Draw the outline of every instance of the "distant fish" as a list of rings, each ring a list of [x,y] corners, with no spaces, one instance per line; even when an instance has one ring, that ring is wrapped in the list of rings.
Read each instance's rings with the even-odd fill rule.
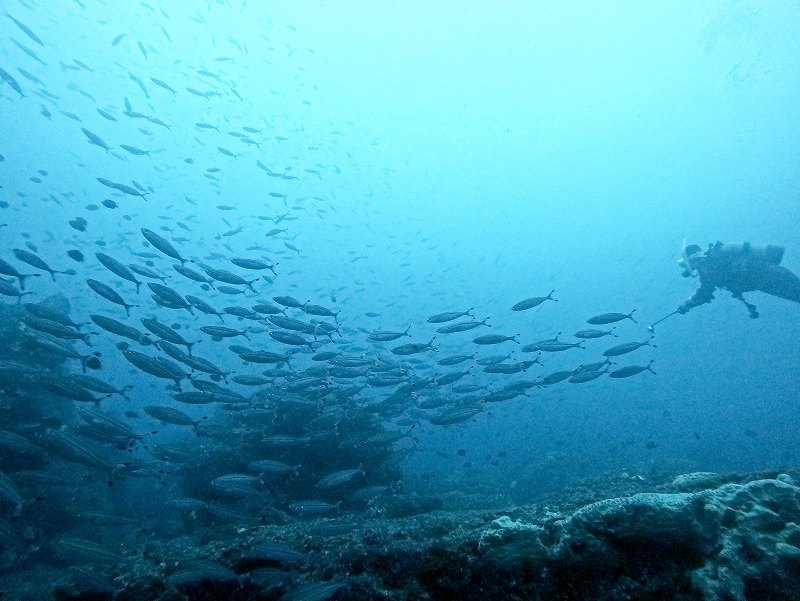
[[[22,97],[26,96],[25,95],[22,90],[21,87],[14,77],[0,67],[0,78]]]
[[[29,38],[40,45],[40,46],[44,47],[44,43],[42,41],[32,30],[9,14],[8,12],[4,10],[5,16],[12,20]]]
[[[107,179],[97,177],[97,181],[103,185],[122,192],[127,195],[138,196],[143,198],[149,193],[140,191],[130,186],[123,184],[117,183]]]
[[[96,134],[85,128],[81,128],[83,132],[88,139],[91,145],[92,144],[103,148],[107,153],[111,148]]]
[[[110,121],[117,121],[116,117],[106,111],[103,110],[98,108],[97,111],[101,116]]]
[[[223,147],[218,146],[217,149],[219,152],[227,156],[231,157],[235,159],[239,156],[235,154],[235,153]]]
[[[124,145],[126,144],[120,144],[120,148],[124,149],[124,150],[133,155],[141,156],[143,155],[150,156],[150,151],[140,149],[134,146]]]
[[[170,86],[165,82],[159,79],[152,77],[151,76],[151,81],[158,86],[169,91],[174,95],[176,94],[176,91]]]
[[[11,38],[12,43],[13,43],[21,50],[27,55],[34,60],[45,66],[47,65],[34,51],[20,43],[15,40],[16,39]]]

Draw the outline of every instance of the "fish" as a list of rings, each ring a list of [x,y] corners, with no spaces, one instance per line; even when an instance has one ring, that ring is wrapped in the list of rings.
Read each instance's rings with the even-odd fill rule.
[[[223,314],[215,309],[209,304],[203,300],[198,297],[190,295],[186,295],[186,299],[193,307],[197,309],[201,312],[206,314],[215,315],[224,323]]]
[[[636,375],[645,371],[649,371],[654,374],[657,373],[650,367],[654,361],[652,360],[645,366],[635,366],[637,365],[621,367],[609,373],[609,377],[617,379],[630,377]]]
[[[291,296],[276,296],[271,299],[278,304],[286,307],[293,308],[297,308],[302,309],[304,304]]]
[[[29,294],[33,294],[33,292],[23,292],[17,289],[11,281],[0,278],[0,293],[4,296],[15,296],[17,300],[18,305],[23,296],[27,296]]]
[[[267,364],[274,364],[289,363],[289,355],[283,355],[267,351],[262,351],[245,351],[237,353],[241,359],[248,363]]]
[[[178,260],[183,265],[187,260],[181,257],[177,250],[172,245],[172,244],[162,237],[151,230],[145,228],[141,228],[141,233],[152,246],[168,257]]]
[[[214,403],[225,403],[230,401],[230,397],[226,395],[222,395],[214,393],[194,391],[189,391],[187,392],[181,392],[173,395],[174,400],[181,403],[191,405],[202,405]]]
[[[559,371],[553,372],[541,379],[541,384],[546,386],[561,382],[568,379],[575,373],[571,370],[561,370]]]
[[[242,307],[233,306],[231,307],[226,307],[224,310],[225,313],[235,316],[241,319],[245,319],[260,320],[261,318],[258,313],[250,309]]]
[[[143,318],[141,321],[144,327],[160,339],[176,345],[186,346],[189,355],[191,355],[191,349],[195,342],[188,342],[179,334],[174,329],[151,318]]]
[[[116,122],[118,120],[113,115],[106,111],[98,108],[97,111],[101,116],[110,121],[112,121]]]
[[[288,504],[288,508],[293,512],[297,514],[306,516],[319,515],[324,515],[332,513],[339,513],[339,504],[333,504],[322,500],[307,499],[303,500],[297,500]],[[338,589],[332,589],[329,594],[331,595]],[[301,599],[304,597],[297,597],[296,598]],[[316,587],[316,583],[312,583]],[[325,598],[325,596],[320,598]]]
[[[402,337],[406,336],[410,337],[409,331],[411,326],[409,325],[403,332],[383,331],[373,331],[368,336],[369,340],[380,342],[384,342],[393,341]]]
[[[143,411],[158,421],[168,424],[183,426],[191,426],[196,429],[198,424],[206,417],[197,420],[193,419],[185,413],[179,410],[165,406],[148,405],[143,407]]]
[[[99,262],[113,273],[123,279],[133,283],[136,285],[136,291],[138,295],[141,283],[134,274],[129,268],[112,257],[106,254],[98,252],[95,255]]]
[[[83,132],[89,141],[90,144],[98,146],[102,148],[107,152],[111,149],[102,138],[101,138],[96,134],[85,128],[81,128]]]
[[[127,349],[121,351],[123,357],[136,367],[142,371],[158,378],[172,380],[180,390],[180,382],[189,376],[176,365],[165,359],[157,357],[152,357],[139,352]]]
[[[204,276],[195,270],[188,268],[181,264],[176,264],[172,266],[178,273],[188,279],[202,283],[208,284],[212,288],[214,288],[213,279]]]
[[[313,347],[311,342],[299,335],[281,331],[270,331],[269,336],[275,340],[284,344],[295,346],[308,346],[313,352]],[[240,355],[243,359],[248,360],[244,357]]]
[[[144,436],[137,433],[111,415],[98,409],[86,407],[82,407],[78,412],[81,418],[97,432],[109,437],[130,441],[141,440]]]
[[[489,327],[491,327],[491,325],[487,323],[489,317],[481,321],[474,320],[445,325],[436,329],[437,333],[454,333],[468,331],[482,325]]]
[[[149,192],[144,192],[137,190],[137,189],[127,185],[114,182],[105,178],[98,177],[96,180],[103,185],[110,188],[115,189],[127,195],[136,196],[145,198]]]
[[[519,302],[512,306],[512,311],[524,311],[538,306],[549,299],[558,303],[557,299],[551,298],[555,290],[551,290],[547,296],[532,297]]]
[[[570,376],[571,377],[567,380],[571,383],[584,383],[595,380],[609,371],[606,368],[605,370],[597,370],[581,371],[577,372]]]
[[[463,316],[473,316],[471,312],[475,308],[471,308],[467,310],[462,312],[447,312],[434,315],[427,318],[427,322],[432,323],[441,323],[448,322]]]
[[[90,315],[91,321],[104,330],[110,333],[127,338],[145,346],[153,343],[146,335],[135,328],[111,318],[95,314]]]
[[[117,388],[99,379],[83,374],[70,374],[69,378],[78,385],[88,390],[101,393],[107,395],[112,395],[117,394],[128,400],[127,392],[133,388],[133,385],[128,385],[121,388]]]
[[[109,301],[124,307],[127,315],[130,316],[130,308],[134,307],[138,307],[138,305],[126,303],[122,297],[108,285],[90,278],[85,281],[89,287],[99,295]]]
[[[19,281],[20,289],[25,291],[24,280],[30,277],[38,277],[42,274],[35,273],[29,274],[23,274],[16,270],[12,265],[1,259],[0,260],[0,274],[10,276],[15,278]]]
[[[318,481],[316,485],[318,488],[327,489],[340,486],[351,481],[359,476],[366,475],[366,474],[360,466],[359,468],[347,469],[337,471],[327,475]]]
[[[40,333],[44,333],[62,340],[83,340],[88,346],[92,346],[89,337],[90,333],[83,333],[71,326],[60,323],[44,318],[27,315],[22,318],[22,323],[25,327]]]
[[[6,71],[0,68],[0,79],[6,83],[15,91],[21,96],[19,97],[25,97],[21,87],[15,78]]]
[[[237,159],[238,155],[231,151],[223,147],[218,146],[217,149],[219,152],[225,155]]]
[[[332,317],[338,322],[337,316],[339,312],[335,312],[325,307],[316,304],[306,303],[302,308],[305,313],[312,315],[324,317]]]
[[[45,86],[44,82],[34,75],[25,70],[18,67],[17,69],[25,78],[34,83],[41,86]]]
[[[47,67],[47,65],[34,51],[29,48],[18,42],[14,38],[10,38],[13,43],[28,56],[37,62]],[[50,94],[45,94],[46,90],[41,90],[41,94],[42,93],[54,99],[58,98]]]
[[[39,303],[24,303],[25,310],[32,315],[69,327],[78,329],[85,324],[73,322],[61,307],[53,307],[46,301]]]
[[[480,336],[473,339],[473,343],[480,345],[492,345],[502,343],[507,341],[511,341],[519,345],[519,343],[515,338],[521,334],[517,334],[512,336],[507,336],[499,334],[489,334],[487,335]]]
[[[434,336],[428,343],[410,343],[397,346],[390,350],[394,354],[404,356],[415,354],[428,350],[438,350],[432,345],[436,337]]]
[[[585,371],[595,371],[602,370],[605,366],[614,364],[607,357],[604,361],[587,364],[582,364],[575,369],[575,373],[579,373]]]
[[[22,249],[13,249],[13,253],[17,259],[33,267],[46,271],[51,274],[52,281],[55,281],[55,275],[58,274],[74,275],[77,273],[73,270],[59,271],[51,269],[40,257],[29,251]]]
[[[128,264],[128,268],[133,272],[143,277],[164,281],[165,278],[152,269],[148,267],[135,264]]]
[[[176,91],[170,86],[165,82],[159,79],[150,76],[150,80],[155,84],[160,87],[169,91],[174,95],[176,94]]]
[[[260,302],[252,307],[254,312],[266,315],[270,315],[285,314],[285,310],[271,303],[265,302]]]
[[[534,360],[528,360],[510,364],[502,363],[493,365],[485,366],[483,370],[484,372],[494,374],[512,374],[524,372],[531,367],[531,366],[540,362],[538,358]]]
[[[267,377],[242,374],[237,374],[239,375],[232,376],[231,380],[236,383],[245,386],[265,386],[271,383],[272,379]]]
[[[153,299],[157,302],[161,301],[162,306],[175,309],[186,309],[193,314],[191,305],[175,290],[165,285],[151,282],[148,282],[148,286],[153,293]]]
[[[542,345],[552,343],[560,343],[558,337],[561,333],[560,331],[555,337],[538,341],[524,346],[521,350],[526,353],[533,352],[538,352],[542,350],[541,347]]]
[[[617,322],[625,319],[629,319],[635,323],[638,323],[632,316],[636,309],[627,314],[621,313],[608,313],[597,315],[588,319],[587,323],[594,325],[603,325]]]
[[[581,330],[573,334],[576,338],[590,339],[598,338],[609,335],[617,338],[617,335],[613,333],[613,328],[610,330],[601,330],[593,329]]]
[[[147,155],[145,156],[150,156],[150,151],[145,150],[137,148],[138,147],[122,144],[120,144],[120,147],[130,154],[138,156]]]
[[[466,376],[471,372],[471,368],[463,371],[449,373],[441,376],[437,377],[435,381],[437,386],[446,386],[454,383],[462,379]]]
[[[251,461],[248,466],[252,470],[259,473],[260,478],[268,476],[300,475],[300,465],[292,466],[282,462],[270,459],[262,459]]]
[[[232,328],[217,326],[202,326],[200,330],[216,339],[228,338],[242,336],[249,340],[251,340],[247,334],[250,328],[240,331],[239,331]]]
[[[439,365],[446,366],[450,366],[459,364],[469,360],[473,359],[475,355],[455,355],[441,359],[437,362]]]
[[[657,347],[649,342],[653,339],[651,338],[642,342],[632,342],[620,344],[605,350],[602,354],[607,357],[616,357],[633,351],[644,346]]]
[[[574,348],[585,349],[582,341],[575,343],[570,343],[559,341],[553,341],[549,342],[542,342],[537,345],[537,350],[544,352],[562,352]]]
[[[256,291],[253,285],[259,279],[248,281],[243,278],[242,277],[227,271],[211,267],[211,266],[201,264],[201,266],[208,275],[215,280],[229,284],[246,286],[256,294]]]
[[[4,9],[4,15],[13,21],[18,27],[21,30],[33,41],[40,45],[40,46],[44,47],[44,44],[40,38],[28,27],[24,24],[16,19],[12,16]]]
[[[164,127],[169,130],[171,130],[171,128],[164,122],[162,120],[152,116],[146,116],[147,121],[154,124]]]
[[[67,399],[79,402],[89,402],[98,405],[103,397],[96,397],[88,390],[64,376],[41,376],[40,381],[43,388],[56,395]]]

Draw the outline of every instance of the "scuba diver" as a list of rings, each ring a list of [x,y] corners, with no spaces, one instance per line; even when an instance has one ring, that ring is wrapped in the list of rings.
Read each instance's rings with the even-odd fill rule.
[[[745,305],[751,318],[757,318],[759,314],[754,305],[746,301],[742,295],[746,292],[759,291],[800,303],[800,277],[780,265],[784,252],[784,247],[769,245],[765,247],[753,246],[749,243],[737,244],[726,244],[718,241],[709,245],[704,253],[699,245],[684,246],[681,259],[677,262],[683,270],[682,277],[700,277],[700,286],[693,296],[679,306],[676,310],[652,324],[649,328],[652,332],[655,325],[675,314],[684,314],[693,308],[712,301],[717,288],[727,289],[737,299]]]

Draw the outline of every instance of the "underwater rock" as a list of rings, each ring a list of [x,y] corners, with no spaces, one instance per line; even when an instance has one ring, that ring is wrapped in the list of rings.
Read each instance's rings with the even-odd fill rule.
[[[694,492],[705,489],[714,488],[733,481],[737,480],[735,476],[713,472],[694,472],[680,475],[675,478],[672,483],[672,488],[681,492]]]
[[[517,598],[608,601],[623,599],[677,599],[685,601],[736,601],[800,599],[800,489],[790,475],[719,476],[740,481],[693,492],[647,492],[609,498],[579,506],[548,502],[496,511],[433,511],[393,518],[382,513],[343,512],[336,518],[305,519],[216,532],[214,540],[189,535],[152,544],[115,566],[93,565],[99,576],[112,577],[119,589],[115,598],[160,601],[182,599],[386,599],[390,600],[435,599],[487,600]],[[105,588],[94,583],[81,589],[105,595]],[[682,485],[680,481],[667,486],[670,491]],[[36,580],[29,571],[25,581]]]

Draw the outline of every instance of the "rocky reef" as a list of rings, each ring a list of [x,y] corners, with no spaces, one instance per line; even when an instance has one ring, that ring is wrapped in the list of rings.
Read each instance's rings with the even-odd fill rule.
[[[744,476],[701,473],[682,475],[648,491],[618,496],[580,505],[563,496],[561,508],[551,502],[496,511],[429,510],[429,500],[420,499],[420,513],[410,516],[408,500],[402,517],[391,517],[391,505],[373,508],[372,515],[352,514],[241,529],[204,534],[202,543],[192,534],[164,540],[153,536],[136,537],[112,551],[81,547],[80,541],[66,541],[69,552],[86,558],[87,569],[31,563],[3,579],[4,598],[108,599],[129,600],[225,599],[229,600],[288,599],[300,601],[390,599],[548,599],[608,601],[622,599],[723,601],[800,600],[800,491],[796,473],[771,473]]]

